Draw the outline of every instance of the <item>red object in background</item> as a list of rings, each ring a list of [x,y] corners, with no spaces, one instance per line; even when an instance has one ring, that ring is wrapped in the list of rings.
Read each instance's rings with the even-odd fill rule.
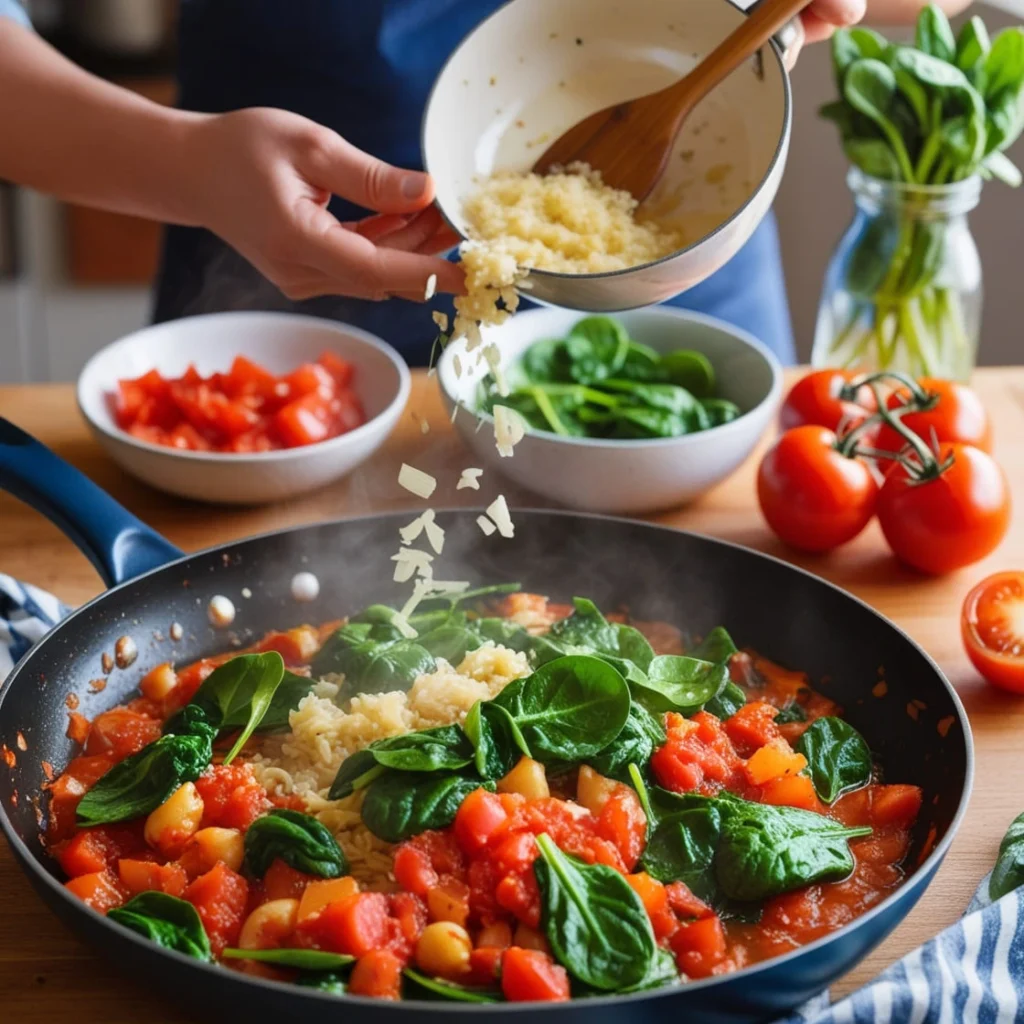
[[[367,420],[357,394],[352,390],[353,367],[335,354],[327,351],[314,363],[306,363],[280,378],[243,356],[236,356],[228,373],[214,373],[204,379],[192,365],[180,378],[165,378],[155,369],[136,379],[120,380],[111,400],[117,424],[137,439],[182,450],[251,453],[304,446],[339,436],[363,424]]]

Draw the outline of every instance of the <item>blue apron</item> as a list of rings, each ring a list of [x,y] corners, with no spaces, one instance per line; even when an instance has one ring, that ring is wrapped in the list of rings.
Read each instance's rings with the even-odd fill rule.
[[[296,112],[335,130],[357,147],[398,166],[421,168],[420,123],[428,92],[449,54],[472,29],[502,4],[495,0],[182,0],[179,33],[180,105],[186,109],[221,112],[252,106],[272,106]],[[246,262],[206,230],[174,227],[167,229],[154,313],[155,321],[225,309],[283,309],[303,311],[352,323],[385,338],[413,365],[425,365],[436,332],[422,305],[397,299],[376,303],[333,296],[299,302],[287,300]],[[673,300],[671,304],[708,313],[745,328],[768,344],[785,363],[793,360],[793,343],[775,224],[767,219],[740,253],[712,278]],[[367,212],[335,197],[330,209],[341,219],[353,219]]]

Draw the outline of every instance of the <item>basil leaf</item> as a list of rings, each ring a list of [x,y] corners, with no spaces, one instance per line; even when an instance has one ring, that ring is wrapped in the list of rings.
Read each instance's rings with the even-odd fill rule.
[[[642,688],[642,699],[648,706],[660,711],[678,711],[685,715],[694,714],[721,691],[728,678],[728,670],[724,664],[715,664],[687,656],[668,655],[654,658],[648,667],[646,684]]]
[[[207,731],[201,735],[164,735],[138,752],[115,765],[99,779],[78,804],[76,815],[79,826],[104,824],[134,819],[147,815],[159,806],[184,783],[194,781],[207,769],[212,758],[212,741]]]
[[[602,775],[628,784],[631,780],[629,768],[631,764],[646,768],[655,750],[666,741],[666,733],[659,719],[638,702],[632,701],[626,721],[616,738],[588,762],[591,767]]]
[[[825,803],[832,804],[843,793],[870,783],[872,772],[872,760],[870,750],[859,732],[842,719],[834,717],[822,717],[813,722],[799,739],[795,749],[807,758],[808,770],[817,794]]]
[[[483,779],[494,780],[502,778],[513,768],[521,755],[531,756],[530,751],[518,727],[506,709],[492,702],[478,701],[469,712],[464,725],[465,735],[474,749],[473,761],[477,771]]]
[[[340,800],[350,795],[357,790],[365,788],[375,779],[386,773],[387,769],[379,763],[371,750],[365,748],[352,754],[342,762],[328,795],[330,800]]]
[[[534,871],[540,888],[542,901],[542,926],[556,958],[577,981],[604,991],[613,991],[642,982],[648,976],[657,948],[649,918],[639,898],[622,875],[608,866],[597,864],[589,865],[563,853],[548,835],[542,833],[536,840],[542,854],[534,863]]]
[[[730,899],[745,902],[759,901],[818,882],[842,880],[852,872],[855,863],[847,840],[872,833],[870,828],[846,828],[833,820],[813,812],[734,800],[722,809],[721,839],[714,858],[715,878],[723,894]]]
[[[997,861],[989,882],[989,897],[994,901],[1024,885],[1024,814],[1020,814],[1013,822],[1000,844]]]
[[[424,975],[410,968],[406,968],[403,973],[405,978],[422,992],[416,993],[427,999],[432,997],[453,1001],[475,1003],[496,1003],[502,1001],[501,997],[493,990],[463,986],[457,983]]]
[[[275,809],[252,823],[244,835],[245,867],[251,875],[262,879],[275,859],[280,859],[297,871],[325,879],[339,878],[348,873],[348,864],[345,856],[331,832],[320,822],[310,815],[287,809]]]
[[[220,956],[225,959],[233,959],[250,960],[307,971],[335,971],[349,966],[355,962],[355,957],[348,955],[313,949],[286,948],[266,949],[249,949],[225,948]]]
[[[361,810],[363,823],[376,836],[386,842],[397,843],[425,831],[442,829],[451,825],[462,802],[474,790],[481,787],[493,791],[494,783],[463,775],[450,774],[444,775],[392,771],[372,782],[366,791]]]
[[[775,724],[785,724],[805,722],[807,718],[806,712],[800,704],[794,700],[786,702],[783,708],[779,710],[774,719]]]
[[[157,891],[148,891],[140,894],[121,906],[107,911],[108,918],[142,935],[163,947],[203,961],[213,961],[212,953],[209,941],[198,913],[192,904],[182,899]]]
[[[302,972],[294,983],[300,986],[314,989],[337,996],[344,995],[347,989],[346,981],[339,972],[330,971]]]
[[[714,715],[723,721],[728,719],[747,703],[746,694],[742,688],[732,680],[728,680],[723,688],[716,696],[706,703],[703,710],[708,713]]]
[[[643,870],[657,880],[665,883],[683,881],[697,897],[708,902],[717,902],[718,892],[712,867],[721,836],[722,814],[713,803],[680,812],[659,824],[645,850],[640,862]]]
[[[543,665],[531,675],[511,683],[490,702],[507,709],[533,757],[543,763],[584,760],[598,753],[616,738],[628,717],[630,706],[629,689],[619,672],[599,658],[583,655],[562,657]]]

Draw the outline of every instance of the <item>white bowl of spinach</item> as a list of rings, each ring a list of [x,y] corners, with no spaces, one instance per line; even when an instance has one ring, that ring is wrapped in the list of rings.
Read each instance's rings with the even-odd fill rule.
[[[500,351],[500,369],[510,393],[502,397],[493,374],[460,343],[449,345],[437,366],[441,389],[450,414],[459,405],[454,424],[479,461],[538,494],[565,505],[616,514],[652,512],[690,502],[731,474],[750,454],[771,419],[781,391],[781,368],[772,353],[748,333],[710,317],[668,307],[653,307],[609,317],[582,317],[573,311],[548,308],[525,311],[484,334],[485,343],[494,342]],[[498,455],[492,428],[478,429],[480,418],[491,423],[496,405],[512,407],[525,421],[526,433],[509,459]]]

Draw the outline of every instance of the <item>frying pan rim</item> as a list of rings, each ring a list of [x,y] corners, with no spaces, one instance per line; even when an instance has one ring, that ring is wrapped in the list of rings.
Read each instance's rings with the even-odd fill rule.
[[[748,966],[731,973],[648,991],[587,998],[587,1006],[603,1007],[613,1003],[625,1007],[643,1000],[667,997],[751,977],[829,944],[881,914],[902,898],[906,890],[937,870],[963,821],[973,788],[975,755],[969,718],[956,690],[933,658],[905,631],[866,602],[828,580],[783,559],[728,540],[660,524],[607,515],[559,509],[521,508],[514,515],[579,519],[690,537],[768,561],[838,592],[843,597],[854,602],[891,629],[923,657],[951,698],[961,726],[965,759],[965,775],[957,809],[945,834],[928,856],[889,896],[838,930],[781,955]],[[322,521],[272,530],[189,553],[106,590],[79,607],[38,640],[0,686],[0,714],[6,698],[38,652],[78,616],[116,592],[195,559],[225,552],[232,547],[326,527],[408,518],[409,509]],[[106,926],[150,956],[163,954],[190,968],[210,972],[210,977],[223,979],[223,968],[162,947],[97,913],[69,894],[63,885],[43,866],[15,831],[5,806],[0,805],[0,829],[20,864],[76,914],[95,915]],[[486,1004],[406,999],[395,1005],[419,1012],[427,1010],[475,1014],[483,1008],[495,1013],[536,1012],[553,1013],[575,1004],[500,1003]],[[368,1008],[380,1005],[377,999],[347,994],[341,997],[304,988],[300,995],[337,1007],[339,997]],[[278,994],[284,989],[294,996],[296,985],[241,974],[240,981]],[[435,508],[436,514],[468,514],[479,510],[465,507]]]

